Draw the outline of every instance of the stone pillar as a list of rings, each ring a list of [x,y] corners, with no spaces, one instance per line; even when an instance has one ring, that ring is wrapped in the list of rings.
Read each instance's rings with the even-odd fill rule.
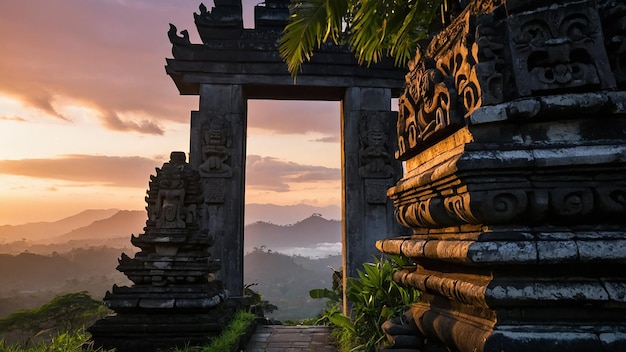
[[[204,199],[201,215],[202,231],[215,237],[214,258],[221,260],[221,270],[217,272],[218,279],[222,280],[226,288],[231,296],[243,296],[243,271],[245,180],[246,140],[246,105],[241,86],[229,85],[203,84],[200,91],[200,110],[192,113],[190,147],[190,164],[200,173]]]
[[[398,157],[406,161],[406,174],[388,193],[394,202],[397,220],[414,231],[412,236],[378,241],[377,246],[384,253],[402,254],[413,259],[416,265],[394,273],[394,281],[423,291],[423,299],[412,306],[410,312],[426,341],[441,341],[450,351],[626,351],[626,81],[624,77],[626,5],[616,1],[474,1],[411,62],[398,120]]]
[[[376,241],[404,231],[393,219],[393,205],[386,196],[387,189],[395,183],[402,173],[402,164],[394,159],[392,146],[396,135],[394,126],[397,113],[390,111],[391,93],[389,89],[352,87],[347,89],[342,105],[342,169],[343,247],[343,270],[344,288],[348,277],[357,277],[357,270],[361,269],[363,263],[372,262],[374,256],[379,256],[375,246]]]

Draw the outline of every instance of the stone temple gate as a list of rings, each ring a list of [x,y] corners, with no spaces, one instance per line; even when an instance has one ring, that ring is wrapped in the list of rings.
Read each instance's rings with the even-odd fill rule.
[[[168,59],[166,69],[182,95],[200,95],[199,110],[191,113],[190,165],[200,171],[205,199],[204,227],[217,238],[214,255],[221,259],[222,269],[218,275],[232,295],[241,295],[243,286],[244,179],[245,175],[247,99],[283,99],[341,101],[343,212],[344,273],[356,277],[356,269],[376,255],[375,242],[391,233],[402,233],[401,226],[393,219],[393,206],[386,196],[386,190],[393,185],[402,174],[401,164],[393,158],[396,113],[391,111],[391,98],[399,96],[404,83],[404,69],[395,68],[390,61],[367,68],[358,65],[353,55],[345,48],[329,46],[316,53],[312,61],[304,65],[295,84],[278,52],[278,40],[289,16],[288,0],[267,1],[255,7],[255,29],[243,29],[241,1],[221,0],[209,11],[201,4],[199,13],[195,13],[195,22],[203,44],[191,44],[186,30],[179,33],[173,24],[169,33],[174,59]],[[295,110],[293,119],[299,118]]]
[[[392,274],[394,281],[422,292],[422,298],[408,309],[403,322],[389,320],[391,327],[408,322],[396,335],[409,334],[412,350],[477,352],[626,351],[626,4],[621,0],[461,0],[450,22],[408,65],[408,74],[384,63],[370,68],[359,67],[347,50],[331,46],[322,48],[302,70],[295,86],[277,52],[277,41],[288,14],[288,0],[273,0],[255,8],[256,30],[243,29],[240,1],[216,0],[211,12],[202,5],[195,21],[203,44],[191,44],[187,31],[169,30],[174,56],[165,67],[182,94],[200,95],[200,110],[192,113],[190,161],[181,152],[175,153],[150,181],[146,233],[131,240],[143,250],[132,259],[122,256],[119,267],[136,285],[114,289],[104,300],[119,314],[89,328],[99,345],[133,348],[136,343],[200,342],[223,325],[224,283],[231,296],[242,295],[243,229],[246,127],[246,99],[297,99],[342,101],[342,152],[344,277],[353,276],[358,265],[371,259],[375,244],[381,253],[404,255],[415,263]],[[399,115],[390,112],[390,98],[399,96]],[[209,246],[222,264],[206,259]],[[406,162],[403,173],[398,160]]]

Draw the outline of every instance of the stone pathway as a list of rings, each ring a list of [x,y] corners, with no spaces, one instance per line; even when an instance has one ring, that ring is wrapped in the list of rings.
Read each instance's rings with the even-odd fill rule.
[[[270,325],[260,325],[252,335],[246,347],[245,352],[304,352],[308,351],[325,352],[337,352],[336,347],[332,344],[329,327],[311,326],[292,326]]]

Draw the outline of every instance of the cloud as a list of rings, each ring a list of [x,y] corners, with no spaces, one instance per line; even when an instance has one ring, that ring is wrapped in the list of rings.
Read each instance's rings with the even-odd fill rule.
[[[125,121],[121,119],[117,114],[113,112],[109,112],[106,116],[105,120],[105,124],[109,129],[117,131],[126,131],[126,130],[139,132],[139,133],[163,135],[164,131],[158,124],[152,121],[148,120],[142,120],[137,122],[133,121]]]
[[[116,187],[148,188],[149,175],[155,174],[155,167],[160,167],[163,162],[143,157],[135,156],[126,157],[76,154],[52,159],[36,159],[0,160],[0,174],[21,176],[77,182],[93,185]],[[312,183],[330,181],[336,181],[340,179],[340,169],[311,165],[304,165],[271,157],[263,157],[256,155],[248,155],[247,160],[246,178],[247,185],[256,189],[278,192],[286,192],[290,190],[290,184],[297,183]],[[56,190],[54,186],[50,186],[49,190]]]
[[[168,23],[173,21],[189,25],[193,24],[193,10],[198,4],[194,1],[170,1],[162,0],[146,1],[128,0],[123,2],[106,0],[90,1],[66,0],[52,0],[43,2],[17,1],[0,3],[3,19],[0,23],[0,32],[5,33],[0,41],[3,51],[0,61],[0,76],[4,78],[0,92],[18,98],[27,106],[64,120],[70,120],[60,112],[55,104],[60,100],[71,100],[98,111],[105,128],[151,134],[163,134],[158,121],[163,120],[185,122],[193,106],[189,98],[180,97],[174,84],[164,71],[165,57],[171,57],[171,45],[167,37]],[[114,117],[125,115],[124,121]]]
[[[201,43],[193,21],[193,12],[199,12],[197,0],[128,0],[122,1],[100,0],[85,1],[75,0],[51,0],[47,1],[0,1],[0,12],[3,18],[0,22],[0,45],[3,51],[0,60],[1,93],[17,98],[30,108],[37,109],[57,118],[68,121],[72,118],[63,114],[58,102],[70,100],[95,110],[105,129],[158,135],[163,134],[162,124],[167,121],[187,123],[190,110],[198,109],[198,96],[180,96],[173,82],[164,70],[165,58],[172,57],[171,46],[167,34],[169,23],[175,23],[180,30],[188,29],[192,43]],[[334,133],[338,130],[340,111],[338,102],[252,101],[250,105],[250,128],[261,128],[282,134],[311,132]],[[255,1],[244,0],[244,24],[249,27]]]
[[[12,121],[23,122],[27,122],[27,120],[21,117],[17,116],[11,116],[13,117],[5,116],[0,116],[0,121]]]
[[[317,132],[327,134],[336,134],[340,129],[340,107],[338,102],[287,101],[253,100],[248,102],[248,127],[262,129],[283,134],[298,134],[310,132]]]
[[[286,192],[290,190],[289,183],[305,183],[329,181],[335,181],[340,179],[340,169],[320,166],[306,165],[299,164],[294,162],[284,161],[271,157],[263,157],[256,155],[248,155],[247,159],[246,174],[246,180],[247,186],[257,189],[271,190],[277,192]]]
[[[331,135],[333,136],[328,136],[316,139],[311,140],[311,142],[328,143],[336,143],[340,142],[340,139],[338,135]]]
[[[137,156],[125,157],[90,155],[66,155],[59,158],[49,159],[0,160],[0,174],[14,175],[48,179],[52,179],[87,183],[105,186],[147,188],[149,180],[149,175],[155,173],[154,168],[162,164],[154,160]]]

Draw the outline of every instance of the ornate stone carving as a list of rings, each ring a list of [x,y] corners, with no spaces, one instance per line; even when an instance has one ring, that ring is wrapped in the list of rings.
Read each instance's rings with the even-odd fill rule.
[[[518,91],[521,96],[527,96],[544,92],[582,87],[596,87],[604,89],[615,87],[615,82],[609,68],[600,25],[600,19],[594,1],[582,1],[560,6],[547,7],[508,16],[507,21],[511,38],[510,47]]]
[[[368,116],[364,117],[360,123],[360,146],[359,155],[360,165],[359,172],[361,177],[366,178],[389,178],[393,176],[393,169],[391,165],[391,157],[388,144],[389,138],[384,127],[387,124],[381,120],[384,116],[377,114],[371,114]]]
[[[232,170],[228,162],[230,158],[230,149],[231,144],[230,127],[226,121],[222,117],[218,117],[211,120],[202,130],[203,139],[202,142],[202,163],[199,167],[198,170],[202,178],[221,177],[232,177]]]
[[[234,39],[239,37],[243,29],[243,25],[241,0],[214,0],[214,6],[209,12],[206,7],[202,2],[199,6],[200,13],[194,13],[194,20],[199,34],[204,44],[215,39]]]
[[[147,224],[155,228],[170,229],[184,229],[186,224],[193,223],[196,219],[196,212],[197,206],[196,201],[199,191],[198,176],[185,161],[185,154],[182,152],[171,152],[170,161],[166,163],[160,168],[156,168],[156,176],[151,176],[150,186],[146,198],[149,219]]]
[[[612,185],[608,184],[600,187],[588,182],[581,182],[578,187],[563,184],[558,187],[533,189],[527,188],[514,188],[464,192],[457,193],[454,188],[448,189],[442,188],[424,199],[407,201],[396,199],[395,217],[397,221],[407,227],[440,228],[463,225],[498,224],[514,224],[520,221],[538,222],[543,221],[547,223],[558,224],[565,222],[575,223],[591,219],[601,219],[606,222],[622,223],[624,219],[619,215],[626,211],[626,186],[617,183]]]
[[[231,143],[230,128],[228,123],[220,116],[209,121],[202,129],[202,145],[201,149],[203,162],[199,166],[198,170],[201,177],[205,203],[223,203],[225,195],[225,178],[232,177],[232,169],[229,164]]]
[[[452,80],[435,67],[434,61],[429,59],[419,60],[419,53],[414,62],[409,63],[409,70],[405,92],[399,99],[399,111],[397,131],[398,137],[398,151],[395,156],[400,159],[406,159],[410,151],[415,150],[419,144],[434,135],[448,130],[452,127],[461,127],[461,119],[456,113],[456,93]]]
[[[168,32],[168,37],[170,41],[172,44],[185,45],[190,45],[191,43],[190,44],[189,34],[187,30],[182,30],[180,33],[180,37],[177,33],[177,27],[174,25],[170,23],[169,26],[170,28]]]
[[[409,64],[409,72],[406,76],[405,93],[399,98],[398,137],[398,151],[395,157],[405,160],[428,146],[430,142],[449,134],[466,124],[464,118],[468,117],[478,108],[487,104],[496,104],[502,102],[504,98],[503,78],[505,48],[503,19],[504,15],[499,11],[477,16],[473,7],[467,7],[447,29],[433,39],[427,50],[423,52],[418,49],[416,56]],[[497,0],[488,5],[495,8],[501,5]]]
[[[386,204],[387,200],[386,193],[387,190],[390,185],[390,179],[377,179],[365,178],[365,196],[367,203],[372,204]]]
[[[184,204],[185,192],[185,182],[183,176],[185,164],[184,154],[180,155],[172,153],[172,157],[170,162],[164,164],[160,172],[160,178],[158,182],[158,193],[154,211],[157,228],[185,228],[186,209]]]

